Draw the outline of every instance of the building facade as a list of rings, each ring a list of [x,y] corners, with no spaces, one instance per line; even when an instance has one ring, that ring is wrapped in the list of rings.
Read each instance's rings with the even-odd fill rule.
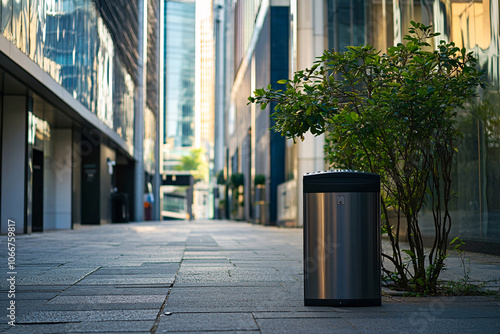
[[[328,47],[342,50],[348,45],[368,43],[381,50],[401,42],[408,29],[410,20],[433,25],[435,30],[441,33],[434,42],[435,46],[441,40],[452,41],[460,48],[464,47],[475,54],[479,61],[479,67],[484,71],[488,85],[486,90],[481,90],[479,98],[458,112],[457,123],[464,136],[454,160],[453,182],[457,196],[451,205],[452,224],[451,237],[460,236],[469,246],[489,252],[500,252],[500,177],[498,172],[500,161],[499,149],[500,135],[498,119],[500,114],[500,57],[499,31],[500,25],[499,0],[485,1],[427,0],[360,1],[352,3],[336,0],[326,1],[328,40]],[[424,207],[419,217],[424,235],[432,236],[434,232],[432,211]]]
[[[196,101],[195,97],[196,87],[195,81],[196,65],[196,49],[195,18],[196,12],[195,1],[185,1],[167,0],[164,4],[164,30],[163,59],[164,63],[163,70],[163,111],[164,115],[163,122],[162,151],[164,155],[163,162],[164,171],[173,170],[178,163],[181,156],[187,154],[195,145],[195,107]]]
[[[253,105],[247,105],[248,97],[255,88],[270,85],[276,87],[277,80],[288,77],[289,67],[290,10],[288,1],[226,1],[218,6],[224,6],[225,12],[224,23],[226,44],[224,49],[217,47],[217,54],[225,58],[224,69],[218,61],[218,71],[224,72],[224,96],[217,95],[217,102],[224,101],[224,135],[225,139],[224,166],[223,172],[226,180],[230,180],[232,175],[243,174],[243,185],[236,187],[229,185],[221,189],[224,206],[224,216],[239,219],[275,222],[277,209],[276,195],[278,185],[285,181],[285,138],[269,129],[272,125],[269,116],[272,108],[261,110]],[[254,180],[257,174],[265,179],[265,184],[260,187],[260,200],[256,201],[256,187]]]
[[[304,1],[294,0],[272,1],[239,0],[226,2],[226,50],[223,57],[228,64],[224,71],[225,83],[225,174],[228,179],[232,173],[243,173],[245,177],[245,219],[252,219],[251,205],[252,181],[257,173],[267,175],[267,198],[270,221],[282,225],[302,226],[302,175],[307,172],[326,169],[323,150],[324,138],[306,135],[304,141],[296,144],[288,140],[275,145],[275,134],[268,130],[272,125],[269,120],[272,106],[262,112],[246,104],[246,99],[254,89],[276,84],[276,80],[289,78],[294,71],[310,67],[316,57],[321,55],[324,49],[331,48],[341,51],[350,45],[371,44],[382,51],[403,41],[411,20],[433,25],[441,34],[435,42],[441,39],[455,42],[458,47],[473,51],[478,58],[481,69],[485,71],[488,85],[475,102],[460,112],[457,121],[464,135],[455,160],[454,181],[458,196],[453,205],[453,225],[451,234],[467,241],[498,249],[500,242],[500,179],[498,171],[500,162],[499,148],[500,83],[499,0],[460,1],[456,0],[318,0]],[[425,209],[421,213],[422,229],[430,236],[433,232],[431,212]],[[287,29],[273,36],[277,17],[273,15],[279,6],[284,12],[283,26]],[[286,65],[286,71],[277,72],[279,67],[272,62],[279,54],[281,65]],[[272,182],[279,182],[274,193],[273,186]],[[277,206],[274,214],[273,202]]]
[[[15,221],[17,233],[73,228],[81,224],[100,224],[115,221],[142,220],[145,214],[152,218],[157,217],[158,205],[148,212],[144,211],[145,188],[158,182],[158,48],[159,2],[155,0],[119,1],[110,3],[102,1],[20,1],[7,0],[2,2],[0,20],[0,80],[1,192],[0,196],[1,232],[6,234],[9,221]],[[150,186],[151,194],[153,199],[155,186]]]
[[[201,150],[201,161],[203,166],[213,166],[214,144],[214,47],[212,1],[178,0],[164,0],[163,30],[163,71],[163,94],[162,148],[163,174],[166,179],[178,169],[187,168],[181,161]],[[207,170],[203,178],[196,180],[194,186],[192,208],[193,215],[199,218],[213,218],[212,193],[210,178],[211,173]],[[184,189],[174,186],[161,188],[163,206],[170,209],[162,211],[165,219],[180,217],[186,210],[187,203],[192,200],[182,193]],[[178,209],[174,212],[170,210],[174,207],[175,202]]]

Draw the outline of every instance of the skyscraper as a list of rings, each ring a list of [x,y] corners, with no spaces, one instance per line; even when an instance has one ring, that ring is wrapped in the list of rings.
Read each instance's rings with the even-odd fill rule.
[[[195,145],[195,74],[196,70],[195,45],[195,0],[166,0],[164,6],[164,69],[162,74],[164,82],[163,91],[163,100],[164,112],[162,145],[164,158],[163,165],[164,170],[172,170],[178,163],[180,156],[187,154]]]
[[[202,165],[207,165],[213,156],[214,134],[214,84],[213,79],[214,73],[212,1],[176,0],[165,0],[164,5],[164,38],[163,59],[164,63],[163,78],[163,149],[163,173],[169,173],[173,170],[182,168],[181,159],[200,149],[202,153],[201,159]],[[198,216],[206,217],[209,213],[199,203],[206,203],[209,195],[208,184],[203,182],[197,182],[195,186],[195,205],[198,209]],[[208,181],[208,172],[206,175],[203,181]]]

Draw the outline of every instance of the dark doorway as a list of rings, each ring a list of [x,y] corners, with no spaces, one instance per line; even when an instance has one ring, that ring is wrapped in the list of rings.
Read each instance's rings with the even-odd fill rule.
[[[32,192],[32,232],[43,232],[43,158],[43,152],[35,149],[33,151],[33,170],[32,177],[33,175]]]

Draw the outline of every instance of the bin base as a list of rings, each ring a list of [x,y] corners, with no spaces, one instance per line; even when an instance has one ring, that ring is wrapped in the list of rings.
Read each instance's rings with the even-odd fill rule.
[[[356,307],[371,306],[381,306],[381,299],[377,298],[373,299],[304,299],[305,306],[352,306]]]

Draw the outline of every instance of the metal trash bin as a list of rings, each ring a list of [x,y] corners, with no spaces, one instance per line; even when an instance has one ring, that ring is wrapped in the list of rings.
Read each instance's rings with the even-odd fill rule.
[[[306,306],[381,306],[381,298],[380,188],[380,176],[376,174],[347,170],[333,170],[333,171],[309,173],[304,175],[303,181],[304,247],[304,297]]]

